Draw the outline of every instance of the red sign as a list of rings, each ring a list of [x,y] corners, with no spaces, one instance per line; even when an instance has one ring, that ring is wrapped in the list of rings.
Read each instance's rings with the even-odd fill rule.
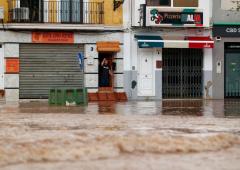
[[[74,43],[74,33],[72,32],[32,32],[32,42],[35,43]]]
[[[7,58],[6,61],[6,73],[19,73],[19,59],[17,58]]]
[[[213,48],[214,47],[214,43],[201,42],[199,43],[191,43],[190,41],[189,46],[189,48]]]
[[[209,37],[187,37],[187,40],[190,40],[189,44],[189,48],[214,48],[214,41]],[[199,42],[194,42],[194,41],[198,41]]]

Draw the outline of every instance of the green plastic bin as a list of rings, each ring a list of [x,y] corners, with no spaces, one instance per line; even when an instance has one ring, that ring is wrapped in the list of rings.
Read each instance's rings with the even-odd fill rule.
[[[54,88],[49,90],[49,104],[52,105],[59,105],[63,106],[67,104],[66,103],[78,105],[85,105],[85,107],[88,103],[88,101],[87,88]]]

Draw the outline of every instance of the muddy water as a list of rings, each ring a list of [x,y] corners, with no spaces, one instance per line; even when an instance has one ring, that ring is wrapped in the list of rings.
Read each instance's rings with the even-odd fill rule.
[[[28,102],[14,103],[0,104],[0,113],[36,113],[64,113],[87,114],[109,114],[132,115],[165,115],[196,116],[219,117],[240,117],[240,100],[179,100],[166,100],[162,101],[148,101],[128,102],[124,103],[106,102],[90,103],[88,107],[67,107],[51,106],[49,107],[47,102]]]
[[[165,162],[161,167],[164,169],[171,169],[172,159],[179,163],[178,169],[202,169],[205,165],[210,169],[216,169],[214,162],[221,162],[221,167],[217,169],[238,169],[240,157],[240,101],[235,100],[221,101],[203,101],[199,100],[185,101],[168,101],[159,102],[146,102],[108,103],[104,102],[100,103],[90,103],[88,107],[57,107],[53,106],[49,107],[46,102],[9,103],[0,105],[0,169],[78,169],[77,167],[86,167],[83,169],[132,169],[146,169],[149,160],[151,163],[151,169],[159,169],[159,162]],[[114,167],[109,161],[116,163]],[[191,162],[185,165],[184,162]]]

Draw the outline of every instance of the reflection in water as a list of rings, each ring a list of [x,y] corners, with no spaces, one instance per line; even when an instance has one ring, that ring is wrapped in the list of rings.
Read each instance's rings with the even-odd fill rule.
[[[224,112],[226,117],[240,117],[240,100],[235,100],[231,99],[233,100],[228,99],[230,100],[225,100],[224,103]]]
[[[163,109],[162,112],[163,115],[184,115],[199,116],[203,116],[204,112],[203,111],[203,100],[167,100],[162,102]]]
[[[101,114],[116,114],[116,102],[112,101],[101,101],[97,103],[98,105],[98,113]]]
[[[151,101],[132,101],[124,103],[109,102],[103,101],[104,102],[89,103],[88,107],[78,106],[65,107],[63,106],[49,106],[47,102],[26,102],[16,103],[0,104],[0,113],[59,113],[82,114],[106,114],[135,115],[153,115],[190,116],[218,117],[240,117],[240,100],[233,99],[235,100],[173,100]]]

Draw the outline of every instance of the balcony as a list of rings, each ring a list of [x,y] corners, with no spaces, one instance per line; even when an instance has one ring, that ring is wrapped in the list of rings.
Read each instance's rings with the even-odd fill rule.
[[[55,0],[49,1],[41,0],[37,1],[25,0],[12,0],[9,4],[9,23],[33,24],[37,25],[41,23],[52,24],[54,25],[59,24],[76,24],[97,25],[104,24],[104,2],[83,2],[83,0]]]

